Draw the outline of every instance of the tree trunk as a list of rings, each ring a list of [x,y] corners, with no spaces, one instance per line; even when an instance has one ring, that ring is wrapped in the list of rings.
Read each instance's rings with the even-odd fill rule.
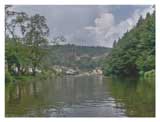
[[[36,66],[35,63],[33,67],[33,71],[32,75],[35,76],[36,74]]]
[[[19,63],[17,66],[18,70],[17,75],[21,75],[21,71],[20,67],[21,67]]]

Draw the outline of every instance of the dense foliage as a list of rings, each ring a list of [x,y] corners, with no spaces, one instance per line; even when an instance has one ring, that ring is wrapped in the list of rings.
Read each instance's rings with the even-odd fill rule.
[[[126,32],[122,38],[118,40],[117,44],[114,43],[114,46],[110,54],[107,58],[105,62],[104,69],[106,75],[112,74],[117,75],[134,75],[139,74],[137,73],[143,74],[148,71],[156,69],[155,68],[155,12],[152,14],[147,14],[145,19],[144,20],[141,16],[136,26],[128,32]]]

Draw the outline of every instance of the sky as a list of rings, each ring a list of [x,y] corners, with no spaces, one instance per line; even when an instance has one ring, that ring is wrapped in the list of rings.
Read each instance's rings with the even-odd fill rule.
[[[66,42],[61,42],[61,44],[73,44],[85,46],[95,46],[112,47],[114,40],[118,41],[118,39],[122,37],[125,32],[128,31],[133,28],[136,24],[140,16],[142,16],[145,18],[146,13],[152,13],[155,9],[150,5],[97,5],[43,5],[17,5],[12,7],[17,11],[21,11],[25,12],[30,15],[39,14],[45,16],[50,32],[49,39],[52,40],[56,37],[59,36],[63,36],[66,38]]]

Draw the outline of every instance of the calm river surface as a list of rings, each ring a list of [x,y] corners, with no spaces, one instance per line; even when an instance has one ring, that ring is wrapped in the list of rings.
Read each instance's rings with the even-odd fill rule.
[[[155,116],[155,95],[154,84],[148,83],[144,81],[120,80],[91,75],[92,76],[69,76],[57,77],[57,78],[40,81],[21,82],[15,83],[11,85],[6,86],[5,101],[5,113],[6,117],[38,117],[122,117],[133,116],[137,117],[144,116]]]

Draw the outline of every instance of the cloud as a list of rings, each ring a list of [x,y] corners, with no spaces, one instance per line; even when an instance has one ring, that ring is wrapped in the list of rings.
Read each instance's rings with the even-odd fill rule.
[[[33,5],[18,5],[13,7],[17,11],[23,11],[31,15],[38,13],[46,17],[48,26],[49,26],[50,30],[50,34],[49,38],[51,41],[54,37],[63,35],[63,36],[67,38],[67,42],[65,43],[70,43],[74,44],[81,45],[100,46],[111,47],[114,40],[116,40],[120,37],[122,37],[124,33],[134,27],[134,26],[137,22],[140,15],[145,16],[147,12],[152,12],[153,10],[152,6],[144,5],[103,5],[105,6],[101,5],[100,6],[96,5],[84,5],[86,6],[80,5]]]
[[[84,28],[87,30],[92,31],[96,31],[96,33],[101,34],[102,32],[102,34],[106,32],[106,30],[109,30],[114,24],[114,16],[110,13],[104,13],[99,16],[101,17],[96,18],[95,21],[95,27],[89,26]]]
[[[140,16],[142,16],[144,19],[148,12],[151,13],[154,11],[154,8],[151,6],[148,7],[142,10],[140,9],[136,9],[132,15],[126,19],[122,21],[120,21],[117,25],[115,22],[115,18],[113,14],[111,13],[104,13],[99,16],[101,17],[97,17],[94,22],[95,22],[95,26],[90,26],[84,27],[84,29],[90,31],[88,32],[93,33],[95,34],[95,38],[98,43],[99,41],[99,45],[102,46],[112,47],[113,42],[114,40],[118,40],[118,38],[121,38],[126,31],[128,31],[133,28],[136,24]]]

